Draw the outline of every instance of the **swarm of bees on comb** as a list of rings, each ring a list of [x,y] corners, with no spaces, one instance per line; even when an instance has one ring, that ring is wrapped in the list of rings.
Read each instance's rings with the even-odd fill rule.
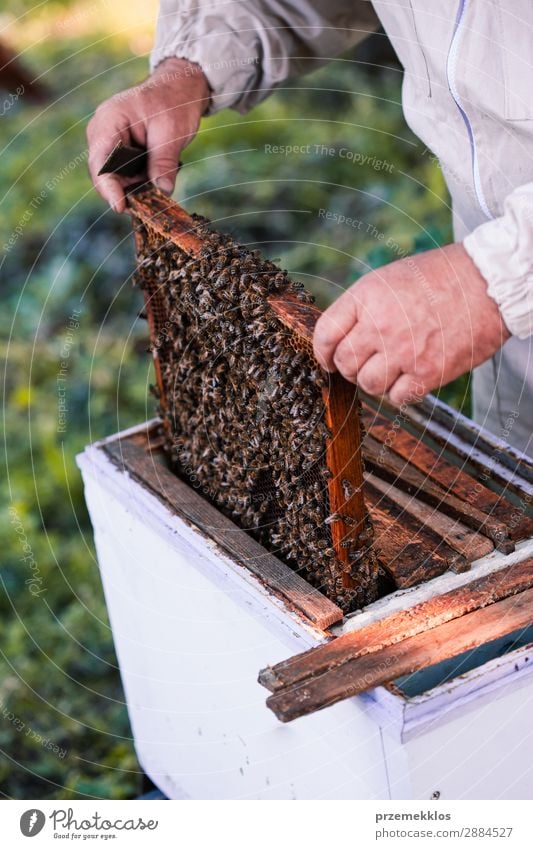
[[[137,281],[144,292],[158,381],[159,412],[164,424],[166,450],[175,471],[218,508],[348,613],[376,598],[378,568],[371,547],[372,530],[367,514],[359,538],[341,540],[342,558],[334,546],[332,531],[336,518],[330,504],[328,486],[332,473],[326,461],[326,446],[331,437],[325,416],[324,392],[328,378],[315,361],[308,346],[287,330],[270,306],[268,298],[284,296],[305,307],[314,301],[301,283],[292,281],[287,273],[259,254],[212,230],[205,219],[188,215],[187,238],[172,239],[167,199],[164,214],[153,220],[141,212],[143,203],[131,201],[138,258]],[[341,481],[345,489],[350,489],[350,480]]]

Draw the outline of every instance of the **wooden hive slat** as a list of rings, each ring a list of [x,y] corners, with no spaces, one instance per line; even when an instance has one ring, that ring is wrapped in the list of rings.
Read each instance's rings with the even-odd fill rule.
[[[450,460],[468,474],[474,481],[514,502],[519,504],[525,515],[533,516],[533,488],[531,468],[532,460],[481,429],[475,424],[445,405],[436,398],[429,396],[419,403],[402,407],[401,417],[401,428],[432,448],[438,455]],[[372,398],[365,393],[359,393],[366,406],[394,423],[398,421],[398,410],[385,399]]]
[[[367,690],[450,658],[528,626],[533,622],[533,558],[472,582],[460,588],[330,642],[260,672],[259,681],[272,693],[266,703],[282,721],[288,721],[316,711]]]
[[[336,638],[326,644],[294,656],[262,671],[260,675],[260,683],[272,692],[301,682],[312,676],[317,676],[345,663],[395,644],[400,641],[424,632],[457,618],[533,587],[533,557],[471,581],[459,587],[384,618],[359,629]]]
[[[393,450],[383,451],[383,446],[371,435],[367,435],[365,442],[365,462],[367,467],[398,488],[439,510],[451,518],[459,520],[470,528],[481,531],[494,542],[497,549],[509,553],[514,549],[510,536],[510,531],[506,524],[483,512],[467,501],[462,500],[430,479],[416,468],[405,462]]]
[[[384,458],[393,454],[401,458],[410,468],[420,471],[427,478],[466,503],[471,504],[486,515],[504,523],[512,540],[519,541],[533,536],[533,519],[527,515],[526,511],[509,502],[505,495],[487,488],[482,481],[473,479],[463,468],[451,464],[441,452],[437,452],[418,438],[400,427],[391,428],[390,421],[364,405],[364,420],[369,434],[380,443]]]

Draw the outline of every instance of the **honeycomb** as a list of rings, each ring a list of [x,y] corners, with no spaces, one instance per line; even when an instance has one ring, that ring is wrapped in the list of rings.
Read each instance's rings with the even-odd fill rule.
[[[267,302],[269,296],[291,295],[303,303],[313,303],[312,296],[274,263],[210,228],[208,221],[193,215],[193,230],[203,246],[193,257],[146,220],[133,216],[138,257],[137,280],[145,296],[158,383],[153,389],[159,400],[159,413],[165,425],[165,448],[175,472],[236,523],[348,613],[377,597],[377,566],[370,545],[348,552],[347,563],[337,557],[332,541],[328,483],[331,474],[326,463],[326,445],[330,434],[325,423],[323,391],[327,377],[316,364],[308,348],[284,327]]]

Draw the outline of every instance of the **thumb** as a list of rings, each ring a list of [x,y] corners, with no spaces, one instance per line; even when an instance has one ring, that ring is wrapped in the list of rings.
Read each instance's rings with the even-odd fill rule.
[[[186,137],[180,134],[175,123],[167,117],[153,119],[148,126],[147,137],[148,159],[148,177],[156,186],[167,194],[171,194],[174,188],[180,154],[187,141]]]

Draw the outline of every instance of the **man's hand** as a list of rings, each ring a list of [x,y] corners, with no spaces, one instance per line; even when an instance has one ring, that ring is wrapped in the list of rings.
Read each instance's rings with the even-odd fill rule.
[[[363,390],[373,395],[387,395],[394,404],[409,402],[457,377],[486,360],[510,337],[496,304],[487,294],[487,284],[461,244],[454,244],[402,259],[366,274],[340,297],[320,318],[315,328],[314,341],[315,354],[321,365],[329,371],[338,370],[347,380],[358,383]]]
[[[124,188],[129,184],[136,182],[136,178],[124,178],[109,174],[98,176],[98,171],[118,141],[148,148],[148,178],[169,195],[174,187],[180,154],[183,149],[196,135],[201,118],[208,106],[210,94],[208,82],[200,67],[183,59],[169,58],[160,63],[153,74],[142,84],[115,95],[98,107],[88,126],[87,133],[89,145],[89,171],[96,189],[115,211],[123,212],[125,208]]]

